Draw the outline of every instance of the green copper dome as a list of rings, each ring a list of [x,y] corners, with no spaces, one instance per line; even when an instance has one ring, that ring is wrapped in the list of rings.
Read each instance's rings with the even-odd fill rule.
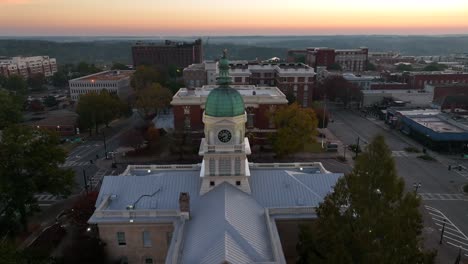
[[[217,83],[219,86],[211,91],[208,96],[205,107],[205,114],[209,116],[218,117],[231,117],[238,116],[244,114],[245,107],[243,99],[239,92],[228,85],[231,83],[231,78],[229,74],[229,61],[227,60],[226,51],[224,51],[224,55],[220,60],[218,64],[219,72],[219,76],[217,79]]]

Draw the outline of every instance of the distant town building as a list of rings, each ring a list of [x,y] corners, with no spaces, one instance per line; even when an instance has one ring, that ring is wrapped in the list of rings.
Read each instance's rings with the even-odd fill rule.
[[[79,100],[80,95],[85,94],[92,92],[98,93],[103,90],[107,90],[109,93],[117,95],[120,99],[126,101],[133,92],[130,82],[131,77],[134,72],[133,70],[112,70],[108,71],[105,71],[94,74],[73,79],[69,81],[70,95],[71,99],[75,101]]]
[[[425,86],[425,90],[433,94],[433,101],[435,105],[439,106],[440,109],[444,110],[448,109],[453,110],[457,108],[462,109],[468,110],[468,105],[466,99],[468,95],[468,83],[452,83],[450,84],[428,84]],[[462,98],[465,100],[456,100],[453,98]]]
[[[201,63],[203,60],[203,53],[202,40],[198,39],[192,43],[171,41],[167,40],[162,43],[156,43],[138,42],[132,46],[132,54],[134,67],[142,65],[151,65],[161,67],[166,69],[170,66],[174,66],[178,68],[184,68],[195,63]]]
[[[231,61],[229,67],[229,71],[231,79],[233,85],[249,85],[278,87],[284,94],[288,94],[295,98],[296,102],[304,107],[308,107],[312,105],[312,99],[315,82],[315,72],[313,68],[302,63],[264,63],[244,61]],[[206,61],[200,64],[193,64],[183,70],[183,77],[185,85],[188,89],[200,87],[204,85],[214,85],[219,74],[216,61]]]
[[[57,64],[55,58],[50,58],[47,56],[34,56],[32,57],[18,57],[4,58],[0,57],[0,75],[8,76],[15,75],[20,75],[25,78],[27,78],[34,74],[42,74],[46,77],[50,77],[57,72]]]
[[[56,132],[59,136],[64,137],[72,136],[78,133],[77,124],[78,115],[74,112],[69,111],[65,110],[61,110],[57,111],[49,111],[45,116],[37,115],[36,114],[35,118],[40,120],[29,121],[25,122],[25,124],[34,128],[43,129]]]
[[[317,218],[316,209],[343,174],[329,172],[318,162],[278,163],[250,163],[247,156],[252,152],[245,125],[248,120],[243,98],[239,91],[230,86],[229,65],[225,56],[220,61],[218,83],[207,95],[205,108],[203,113],[204,137],[200,142],[199,153],[203,160],[198,164],[174,165],[130,165],[121,176],[105,176],[95,205],[96,209],[88,222],[95,225],[100,238],[106,244],[105,248],[113,263],[165,263],[169,264],[184,263],[286,263],[286,257],[296,256],[295,246],[292,250],[285,245],[297,245],[299,225],[310,224]],[[287,225],[287,232],[280,232]]]
[[[433,72],[421,72],[410,72],[387,74],[386,73],[385,78],[389,81],[403,82],[408,84],[408,89],[417,89],[422,90],[428,84],[430,85],[458,83],[468,83],[468,72],[459,72],[449,71],[439,72],[441,71]]]
[[[358,87],[362,90],[370,90],[371,88],[371,84],[378,81],[380,78],[380,76],[361,75],[357,74],[357,75],[350,73],[346,73],[342,75],[344,79]]]
[[[339,65],[343,71],[360,72],[366,71],[368,59],[368,48],[363,47],[358,49],[343,49],[321,48],[308,48],[305,50],[288,50],[287,62],[296,62],[303,59],[306,64],[316,69],[321,66],[330,67],[335,64]]]

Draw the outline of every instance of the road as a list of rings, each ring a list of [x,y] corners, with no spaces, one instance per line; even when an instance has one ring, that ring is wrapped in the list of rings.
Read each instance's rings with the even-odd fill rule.
[[[74,193],[78,193],[84,190],[85,184],[85,178],[90,189],[94,189],[98,186],[104,175],[113,175],[117,173],[116,169],[108,168],[98,168],[95,164],[97,158],[104,159],[105,157],[104,138],[100,137],[85,142],[76,147],[68,153],[65,163],[60,166],[64,168],[71,168],[75,173],[75,179],[76,185]],[[120,136],[127,131],[142,121],[140,117],[136,112],[131,117],[112,123],[110,128],[106,129],[106,143],[107,151],[111,152],[115,150],[119,147]],[[38,201],[40,207],[47,207],[62,199],[61,197],[57,197],[46,193],[35,194],[35,196]]]
[[[414,191],[413,184],[421,184],[417,191],[421,196],[424,206],[427,206],[448,218],[450,222],[453,233],[459,234],[450,238],[449,233],[444,235],[444,240],[449,240],[443,245],[453,245],[460,246],[464,249],[464,253],[468,258],[468,240],[466,240],[468,232],[468,196],[461,193],[462,184],[468,183],[468,177],[466,171],[448,170],[448,164],[458,163],[456,160],[451,160],[444,156],[436,155],[436,158],[440,156],[440,160],[435,162],[422,160],[416,157],[421,154],[412,154],[404,151],[405,147],[412,146],[410,145],[421,147],[415,142],[399,132],[387,128],[383,123],[372,118],[363,117],[358,113],[350,110],[336,109],[332,109],[333,122],[329,124],[329,128],[345,145],[356,144],[358,136],[360,138],[360,142],[364,144],[370,142],[375,135],[382,134],[392,152],[399,175],[405,180],[407,191]],[[440,215],[431,217],[438,231],[433,234],[440,236]],[[450,250],[454,252],[458,252],[453,246]],[[431,213],[427,210],[425,213]],[[455,237],[456,241],[452,241]]]

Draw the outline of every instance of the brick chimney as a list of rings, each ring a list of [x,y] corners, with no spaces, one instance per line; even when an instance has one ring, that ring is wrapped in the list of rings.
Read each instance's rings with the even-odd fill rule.
[[[186,219],[190,219],[190,198],[189,193],[185,192],[181,192],[179,196],[179,206],[181,218],[182,217]]]

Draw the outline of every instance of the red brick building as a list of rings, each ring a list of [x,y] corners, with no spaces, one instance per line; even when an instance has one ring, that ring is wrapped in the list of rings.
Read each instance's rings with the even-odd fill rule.
[[[170,66],[175,66],[179,68],[183,68],[195,63],[201,63],[203,60],[203,53],[202,40],[198,39],[193,42],[194,43],[178,42],[167,40],[163,43],[153,43],[137,42],[132,48],[133,65],[136,67],[142,65],[152,65],[166,68]]]
[[[366,68],[368,60],[368,48],[363,47],[358,49],[341,49],[343,50],[328,48],[308,48],[305,50],[289,50],[287,58],[288,62],[297,62],[297,59],[305,55],[305,64],[309,65],[315,69],[318,67],[329,67],[335,64],[339,64],[343,71],[359,72],[366,71]]]
[[[409,89],[424,89],[426,85],[440,85],[456,83],[461,83],[468,84],[468,73],[464,72],[410,72],[408,73],[393,74],[390,78],[396,81],[401,82],[407,83]]]
[[[247,114],[247,122],[246,124],[247,132],[252,132],[261,137],[266,137],[267,134],[275,131],[274,123],[270,115],[275,109],[288,103],[285,95],[276,87],[272,87],[248,85],[231,85],[231,87],[239,91],[244,100]],[[202,120],[203,112],[205,107],[206,99],[210,91],[217,87],[216,85],[207,85],[200,88],[190,89],[182,88],[174,95],[171,103],[174,115],[174,128],[178,131],[189,131],[193,134],[202,136],[204,127]]]
[[[380,82],[370,83],[370,90],[404,90],[408,89],[408,84],[404,83],[392,83]]]

